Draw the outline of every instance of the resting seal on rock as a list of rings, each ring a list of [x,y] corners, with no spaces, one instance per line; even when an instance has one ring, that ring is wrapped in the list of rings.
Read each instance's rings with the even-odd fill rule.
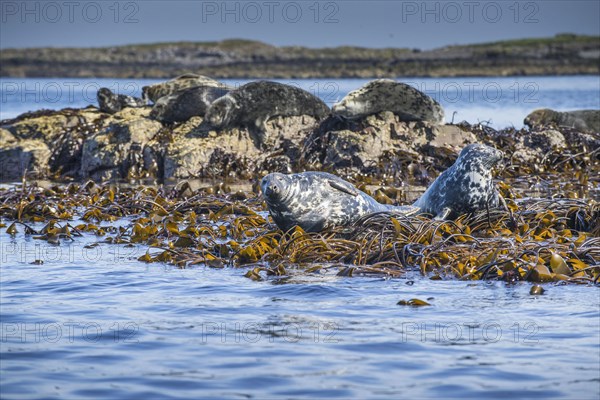
[[[167,96],[179,91],[198,86],[207,86],[221,88],[231,89],[230,87],[216,80],[202,75],[192,74],[184,74],[166,82],[162,82],[152,85],[142,87],[142,96],[144,100],[156,103],[161,97]]]
[[[397,115],[404,121],[427,121],[437,124],[444,124],[444,110],[438,102],[420,91],[406,84],[387,79],[379,79],[370,82],[360,88],[349,93],[339,102],[335,104],[332,109],[333,113],[348,119],[357,119],[385,111],[389,111]]]
[[[596,132],[600,132],[600,110],[580,110],[565,112],[561,112],[548,109],[538,109],[529,114],[524,120],[524,124],[532,128],[542,126],[554,125],[574,128],[580,130],[588,130]]]
[[[223,96],[229,92],[228,88],[209,86],[198,86],[179,91],[169,95],[159,98],[154,105],[150,114],[152,118],[162,122],[180,122],[189,120],[192,116],[199,116],[203,117],[213,101]]]
[[[97,93],[97,98],[100,110],[106,113],[113,114],[118,112],[127,107],[142,107],[147,104],[141,99],[132,96],[117,94],[106,88],[100,88]]]
[[[328,115],[330,111],[324,102],[310,93],[297,87],[280,83],[268,81],[256,81],[244,85],[213,102],[206,114],[206,119],[213,127],[223,129],[227,128],[240,127],[257,128],[261,133],[266,130],[265,124],[270,118],[278,116],[298,116],[307,115],[319,120]]]
[[[305,232],[317,232],[330,227],[340,225],[349,225],[364,215],[377,212],[395,212],[401,214],[408,215],[416,213],[418,209],[412,206],[395,206],[380,204],[370,196],[356,188],[350,183],[332,174],[321,172],[305,172],[296,174],[290,174],[272,173],[265,176],[260,183],[262,193],[274,221],[281,230],[287,231],[295,226],[300,226]]]
[[[492,169],[503,157],[503,153],[495,148],[480,144],[472,144],[463,148],[458,158],[453,165],[441,174],[430,186],[426,191],[413,205],[419,208],[421,213],[433,214],[438,219],[455,218],[460,215],[497,207],[499,206],[499,195],[495,188],[492,178]]]

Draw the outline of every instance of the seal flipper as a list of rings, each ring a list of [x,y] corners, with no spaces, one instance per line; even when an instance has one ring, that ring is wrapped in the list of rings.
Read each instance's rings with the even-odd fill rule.
[[[358,196],[359,192],[358,191],[355,187],[348,183],[344,181],[330,180],[328,180],[328,182],[331,187],[336,189],[353,196]]]
[[[434,219],[437,220],[446,220],[451,213],[453,211],[448,207],[444,207],[435,217]]]

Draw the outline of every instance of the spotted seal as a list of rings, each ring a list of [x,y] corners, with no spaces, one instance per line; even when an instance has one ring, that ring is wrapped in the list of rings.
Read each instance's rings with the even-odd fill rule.
[[[270,173],[261,180],[260,186],[271,216],[280,229],[287,231],[295,226],[300,226],[305,232],[317,232],[333,226],[348,225],[354,222],[364,215],[377,212],[393,212],[406,215],[414,214],[419,210],[412,206],[394,206],[381,204],[365,193],[359,190],[350,183],[332,174],[321,172],[306,172],[293,174]]]
[[[367,83],[362,87],[349,93],[339,102],[333,105],[332,110],[334,114],[347,119],[358,119],[385,111],[389,111],[397,115],[404,121],[427,121],[439,124],[444,124],[444,111],[442,107],[437,101],[409,85],[388,79],[379,79]]]
[[[438,219],[455,218],[460,215],[497,207],[499,206],[499,195],[493,183],[492,176],[492,168],[503,159],[503,153],[495,148],[480,144],[472,144],[463,148],[454,164],[439,176],[413,205],[419,208],[421,213],[433,214]]]
[[[319,120],[328,115],[330,111],[328,106],[321,100],[307,91],[294,86],[268,81],[255,81],[244,85],[213,102],[206,114],[206,119],[213,127],[222,129],[236,127],[256,128],[263,133],[266,128],[265,124],[271,118],[277,116],[298,116],[307,115]]]
[[[113,114],[118,112],[127,107],[142,107],[146,105],[145,101],[136,97],[114,93],[109,88],[100,88],[97,93],[97,100],[101,111],[106,113]]]
[[[589,130],[597,132],[600,132],[600,110],[578,110],[566,112],[561,112],[548,109],[538,109],[529,114],[524,120],[524,124],[532,128],[540,126],[554,125],[573,128],[581,130]]]
[[[199,116],[203,117],[213,101],[223,96],[230,91],[224,87],[204,86],[191,87],[160,98],[155,103],[150,114],[151,118],[155,119],[162,122],[180,122],[189,120],[192,116]]]
[[[218,81],[206,76],[188,73],[177,77],[168,81],[142,87],[142,98],[147,101],[150,101],[155,103],[161,98],[182,90],[200,86],[205,86],[230,89],[230,87]]]

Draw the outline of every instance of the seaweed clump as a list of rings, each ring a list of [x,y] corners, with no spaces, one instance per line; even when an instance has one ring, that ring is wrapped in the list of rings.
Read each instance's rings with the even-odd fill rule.
[[[434,279],[490,280],[546,282],[598,283],[600,276],[600,204],[592,199],[580,199],[577,195],[552,198],[522,198],[512,186],[503,182],[498,183],[506,202],[506,208],[461,217],[454,221],[436,221],[423,216],[406,217],[384,213],[370,215],[348,227],[340,227],[320,233],[305,233],[299,227],[284,233],[271,223],[261,199],[256,195],[235,191],[222,184],[192,191],[188,185],[171,188],[163,187],[100,185],[90,181],[84,184],[53,185],[45,188],[34,184],[25,184],[0,191],[0,217],[8,222],[0,222],[6,233],[15,235],[21,228],[28,235],[55,245],[74,240],[83,235],[95,235],[97,242],[89,246],[104,244],[148,246],[140,261],[168,263],[184,268],[195,265],[217,268],[232,267],[243,268],[248,279],[262,280],[269,276],[284,277],[294,274],[314,274],[335,273],[342,276],[373,275],[402,276],[412,271]],[[31,222],[46,223],[42,229],[33,229]]]

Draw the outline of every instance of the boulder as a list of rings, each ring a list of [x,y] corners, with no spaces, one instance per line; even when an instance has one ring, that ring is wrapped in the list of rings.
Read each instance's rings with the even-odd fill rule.
[[[50,156],[50,150],[46,144],[40,140],[28,139],[8,142],[1,141],[0,145],[0,181],[5,181],[20,180],[27,172],[28,176],[42,178],[48,176],[48,160]],[[2,133],[2,139],[6,137],[6,133]]]
[[[126,178],[136,178],[145,177],[154,164],[151,159],[153,152],[145,148],[152,145],[151,141],[163,127],[160,123],[131,111],[137,109],[126,109],[114,115],[120,114],[121,120],[115,121],[104,129],[88,137],[83,144],[79,176],[99,180]],[[126,111],[131,118],[125,118]]]

